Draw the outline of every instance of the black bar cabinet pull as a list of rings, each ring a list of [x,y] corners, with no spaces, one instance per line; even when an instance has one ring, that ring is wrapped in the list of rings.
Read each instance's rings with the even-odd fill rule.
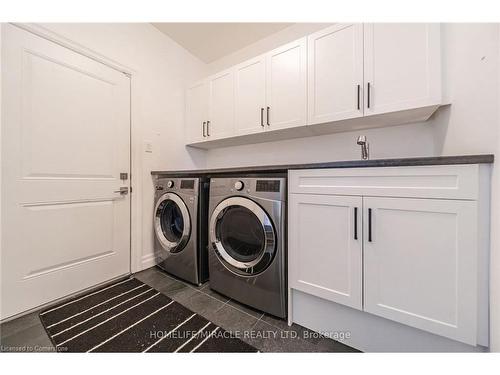
[[[205,128],[205,126],[206,122],[203,122],[203,137],[206,137]]]
[[[372,210],[370,207],[368,210],[368,242],[372,242]]]
[[[356,207],[354,207],[354,239],[357,240],[358,240],[358,218],[357,220],[358,208]]]
[[[358,83],[357,88],[357,109],[360,110],[360,86]]]
[[[371,85],[369,81],[367,84],[367,108],[370,108],[370,103],[371,89]]]
[[[270,113],[270,108],[268,105],[267,110],[267,125],[270,126],[270,119],[269,121]]]
[[[261,126],[264,127],[263,117],[264,115],[264,108],[261,108]]]
[[[206,125],[207,123],[207,136],[210,136],[209,129],[209,127],[210,121],[207,121]]]

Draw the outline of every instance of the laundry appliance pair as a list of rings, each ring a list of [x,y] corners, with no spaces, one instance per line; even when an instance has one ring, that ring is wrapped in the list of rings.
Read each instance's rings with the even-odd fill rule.
[[[286,302],[286,176],[259,175],[208,177],[171,177],[167,175],[157,175],[155,187],[156,191],[154,215],[155,248],[158,266],[170,274],[194,284],[199,285],[209,280],[210,288],[237,301],[278,317],[285,318],[287,309]]]

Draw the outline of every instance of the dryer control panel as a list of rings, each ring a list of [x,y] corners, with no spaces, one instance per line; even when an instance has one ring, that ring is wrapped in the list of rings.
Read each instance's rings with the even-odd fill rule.
[[[262,197],[266,199],[275,200],[286,201],[286,178],[274,177],[230,177],[226,178],[212,178],[210,184],[210,195],[214,196],[231,195]]]
[[[280,190],[280,180],[257,180],[256,183],[256,191],[259,192],[279,192]]]

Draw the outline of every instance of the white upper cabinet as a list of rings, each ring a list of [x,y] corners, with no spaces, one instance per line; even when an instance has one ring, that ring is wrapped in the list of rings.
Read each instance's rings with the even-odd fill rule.
[[[230,68],[209,78],[202,83],[189,88],[187,96],[187,127],[189,131],[188,142],[198,147],[207,148],[326,134],[343,131],[396,125],[427,120],[441,104],[441,67],[440,24],[337,24],[287,44]]]
[[[206,81],[202,81],[188,88],[186,94],[186,135],[188,142],[195,142],[202,141],[206,136],[206,123],[208,115],[208,85]]]
[[[239,65],[235,69],[235,112],[236,116],[235,125],[235,131],[236,135],[246,134],[265,131],[265,116],[266,74],[266,57],[263,55]]]
[[[308,124],[314,124],[335,121],[363,116],[363,24],[337,24],[333,26],[308,36]]]
[[[267,54],[266,59],[266,106],[265,123],[268,130],[273,130],[287,128],[304,125],[306,123],[307,103],[306,97],[307,93],[307,59],[306,38],[303,38],[279,48]]]
[[[365,208],[364,217],[365,238],[364,257],[364,310],[370,313],[443,336],[473,345],[476,345],[476,338],[478,274],[477,266],[478,248],[477,219],[478,215],[476,202],[455,200],[363,197],[363,203]]]
[[[420,23],[412,24],[381,24],[364,24],[364,70],[365,92],[365,115],[371,115],[436,105],[441,103],[441,84],[440,33],[440,25]]]
[[[234,81],[234,70],[229,70],[210,77],[208,81],[210,93],[209,94],[209,114],[207,119],[206,134],[210,139],[221,138],[232,136],[234,132],[235,110]]]

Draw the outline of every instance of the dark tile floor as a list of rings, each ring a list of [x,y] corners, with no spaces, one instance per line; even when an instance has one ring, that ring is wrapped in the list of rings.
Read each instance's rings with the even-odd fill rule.
[[[198,286],[186,283],[167,274],[155,267],[136,273],[135,277],[197,313],[225,329],[234,333],[239,337],[263,352],[355,352],[356,350],[333,340],[315,335],[311,335],[312,331],[295,324],[289,327],[286,322],[243,305],[211,290],[208,283]],[[34,312],[1,325],[0,330],[1,337],[0,341],[1,351],[10,351],[14,348],[20,348],[24,351],[33,351],[42,352],[53,351],[53,347],[41,323],[37,312]]]

